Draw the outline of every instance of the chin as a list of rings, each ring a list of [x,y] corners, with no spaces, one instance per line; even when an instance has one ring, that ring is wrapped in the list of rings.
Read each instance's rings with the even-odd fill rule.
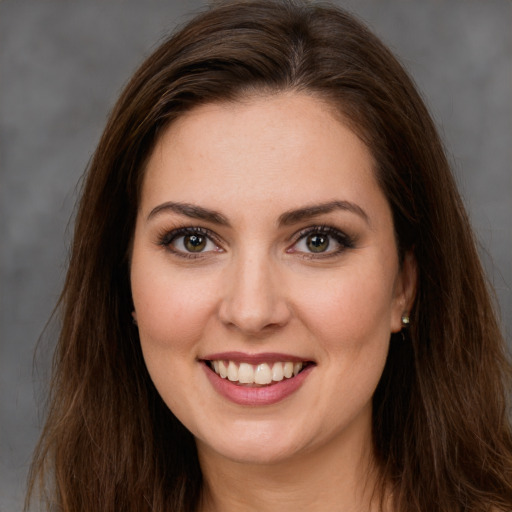
[[[298,432],[294,434],[289,427],[280,426],[275,424],[264,424],[260,421],[258,425],[251,424],[247,422],[222,431],[219,436],[212,436],[211,432],[202,438],[196,437],[199,452],[204,451],[213,452],[226,459],[242,464],[269,465],[282,463],[292,459],[296,456],[307,451],[311,443],[304,434]],[[318,436],[309,436],[313,438]]]
[[[239,445],[236,443],[229,446],[219,446],[216,453],[223,458],[239,464],[254,465],[275,465],[284,463],[292,459],[299,452],[295,447],[263,444],[256,442],[250,445]]]

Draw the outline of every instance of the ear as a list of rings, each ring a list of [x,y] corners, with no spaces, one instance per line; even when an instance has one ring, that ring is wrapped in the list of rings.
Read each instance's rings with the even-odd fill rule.
[[[395,283],[393,308],[391,322],[391,332],[398,332],[403,328],[402,320],[403,314],[408,316],[413,305],[416,294],[417,284],[417,262],[413,252],[409,250],[405,255]]]

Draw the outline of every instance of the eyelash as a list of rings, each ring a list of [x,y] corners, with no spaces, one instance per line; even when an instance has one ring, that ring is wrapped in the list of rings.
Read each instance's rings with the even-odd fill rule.
[[[319,226],[312,226],[299,231],[293,238],[293,243],[287,252],[292,253],[296,253],[305,259],[321,259],[336,256],[348,249],[354,248],[355,244],[355,239],[338,229],[325,225],[321,225]],[[315,235],[313,234],[326,235],[333,239],[339,246],[337,249],[319,253],[294,251],[293,249],[301,240],[305,240],[310,235]]]
[[[355,239],[339,230],[330,226],[322,225],[307,227],[291,237],[293,244],[285,251],[288,253],[294,253],[306,259],[322,259],[332,257],[337,255],[348,249],[354,248],[355,243]],[[162,232],[158,237],[158,244],[164,247],[175,255],[182,258],[193,259],[204,258],[206,253],[211,251],[204,252],[200,251],[196,253],[178,250],[172,247],[172,243],[181,237],[196,235],[204,236],[209,241],[221,248],[220,239],[215,233],[205,228],[199,227],[184,227]],[[314,234],[326,235],[333,239],[339,246],[337,249],[326,252],[318,252],[320,253],[296,251],[292,249],[301,241]]]
[[[159,245],[163,246],[173,254],[179,257],[190,259],[197,259],[205,256],[205,252],[197,252],[197,253],[181,251],[173,248],[171,244],[181,237],[195,235],[199,235],[207,238],[207,241],[212,241],[218,248],[221,245],[218,237],[211,231],[205,228],[199,227],[184,227],[162,232],[158,237],[158,241]]]

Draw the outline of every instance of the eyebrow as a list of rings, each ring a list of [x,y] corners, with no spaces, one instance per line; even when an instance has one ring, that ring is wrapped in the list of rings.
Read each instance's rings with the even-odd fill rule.
[[[355,214],[362,218],[369,226],[371,226],[369,217],[363,209],[357,204],[347,201],[336,200],[325,203],[313,205],[298,209],[288,211],[279,216],[278,224],[282,226],[287,226],[295,224],[304,220],[312,218],[323,214],[327,214],[337,210],[347,211]]]
[[[188,203],[172,202],[166,202],[159,205],[152,209],[147,218],[148,221],[160,213],[169,211],[188,217],[207,221],[216,224],[230,227],[230,224],[226,217],[215,211]]]
[[[325,203],[317,204],[297,209],[290,210],[280,215],[278,221],[278,226],[289,226],[300,222],[323,214],[327,214],[337,210],[348,211],[357,215],[363,219],[370,226],[370,221],[368,216],[364,210],[356,204],[348,201],[335,200]],[[230,227],[230,224],[226,217],[217,211],[194,205],[189,203],[173,202],[169,201],[161,204],[152,209],[147,218],[148,221],[162,212],[173,212],[188,217],[208,221],[214,224]]]

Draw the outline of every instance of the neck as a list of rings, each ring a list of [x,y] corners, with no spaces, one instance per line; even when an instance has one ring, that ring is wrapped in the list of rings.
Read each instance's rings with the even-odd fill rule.
[[[205,485],[204,486],[201,512],[268,512],[272,511],[289,512],[300,510],[311,512],[325,512],[325,510],[335,510],[339,512],[366,512],[379,510],[380,495],[376,493],[377,471],[375,466],[371,444],[367,436],[358,435],[351,439],[336,440],[319,448],[301,453],[285,460],[269,463],[252,464],[227,459],[198,442],[198,448]]]

